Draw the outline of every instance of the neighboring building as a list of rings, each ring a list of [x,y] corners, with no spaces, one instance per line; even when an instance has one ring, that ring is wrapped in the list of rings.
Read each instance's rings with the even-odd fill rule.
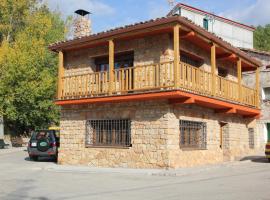
[[[4,121],[2,116],[0,116],[0,139],[4,139]]]
[[[215,34],[219,37],[237,47],[248,48],[253,48],[253,33],[255,29],[254,27],[248,26],[216,15],[184,4],[180,3],[175,6],[175,8],[167,15],[171,16],[175,14],[187,18],[196,24]]]
[[[61,106],[61,116],[60,120],[61,134],[61,147],[59,151],[59,163],[66,164],[82,164],[99,167],[163,168],[175,168],[221,162],[253,154],[262,149],[261,139],[261,133],[257,131],[256,120],[260,113],[259,104],[259,68],[262,64],[242,51],[230,45],[202,28],[179,16],[173,16],[139,23],[65,41],[52,44],[49,48],[59,54],[59,66],[58,89],[56,104]],[[242,72],[257,71],[255,89],[242,85]]]
[[[270,52],[268,52],[252,49],[241,49],[247,53],[252,57],[261,61],[263,65],[260,69],[260,82],[261,102],[261,111],[262,109],[260,120],[258,121],[262,126],[262,130],[264,134],[264,142],[270,141]],[[254,87],[255,73],[253,72],[247,72],[243,74],[243,79],[244,83],[252,87]]]

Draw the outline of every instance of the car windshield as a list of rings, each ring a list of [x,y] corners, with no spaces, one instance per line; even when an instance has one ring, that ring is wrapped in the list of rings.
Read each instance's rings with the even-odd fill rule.
[[[53,131],[45,130],[43,131],[37,131],[33,132],[31,139],[33,140],[37,140],[45,138],[47,138],[51,141],[55,140],[54,139],[54,136]]]

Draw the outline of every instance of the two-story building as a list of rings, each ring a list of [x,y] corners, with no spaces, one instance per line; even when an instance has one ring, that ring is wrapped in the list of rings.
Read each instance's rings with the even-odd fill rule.
[[[73,39],[52,44],[49,48],[59,54],[59,66],[58,89],[56,104],[61,106],[61,147],[59,151],[59,163],[66,164],[82,164],[98,167],[164,168],[175,168],[221,162],[252,154],[260,150],[261,144],[260,136],[256,126],[256,118],[260,116],[259,99],[259,68],[261,63],[199,26],[180,16],[167,17],[138,23],[95,34],[85,34],[87,25],[80,25],[76,30],[80,30],[82,34]],[[242,72],[255,71],[255,88],[244,85],[242,79]],[[86,11],[80,18],[84,24]]]
[[[246,48],[253,49],[253,33],[255,30],[255,28],[223,17],[210,12],[181,3],[179,3],[169,12],[168,16],[178,15],[184,17],[188,19],[212,33],[216,35],[236,47]]]

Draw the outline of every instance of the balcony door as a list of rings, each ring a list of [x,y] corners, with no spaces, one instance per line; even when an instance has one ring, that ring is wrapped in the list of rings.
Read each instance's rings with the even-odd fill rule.
[[[123,91],[133,90],[134,86],[133,69],[126,69],[134,66],[134,54],[133,50],[128,52],[124,52],[115,54],[114,71],[114,90],[118,92]],[[95,59],[96,71],[99,72],[108,72],[109,70],[109,59],[108,55],[100,57],[99,57]],[[103,88],[104,86],[104,77],[102,77],[100,81],[102,82],[101,84]],[[109,73],[107,73],[107,77],[108,76],[106,80],[109,80]]]

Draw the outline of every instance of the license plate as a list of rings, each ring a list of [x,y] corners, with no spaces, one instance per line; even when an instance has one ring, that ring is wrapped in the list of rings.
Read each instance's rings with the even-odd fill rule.
[[[32,142],[31,145],[31,146],[36,147],[37,145],[37,143],[36,142]]]

